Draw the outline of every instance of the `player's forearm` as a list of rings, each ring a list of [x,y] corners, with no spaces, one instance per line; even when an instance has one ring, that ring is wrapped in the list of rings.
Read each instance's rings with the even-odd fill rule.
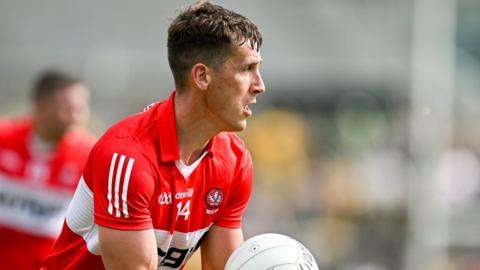
[[[231,254],[243,241],[243,234],[241,229],[230,229],[217,226],[212,226],[207,236],[202,244],[201,249],[202,266],[202,270],[223,270],[228,259]]]

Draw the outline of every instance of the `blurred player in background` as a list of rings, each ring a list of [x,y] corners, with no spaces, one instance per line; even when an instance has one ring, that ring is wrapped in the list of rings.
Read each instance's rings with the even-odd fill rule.
[[[41,261],[51,249],[61,229],[66,209],[76,187],[90,150],[94,143],[92,136],[78,129],[87,120],[88,112],[89,91],[79,80],[61,71],[49,70],[40,75],[33,87],[33,107],[31,116],[17,119],[0,119],[0,252],[1,256],[0,269],[39,269]]]
[[[134,115],[116,124],[101,138],[92,151],[67,214],[65,226],[52,254],[43,262],[46,269],[180,269],[194,251],[201,246],[202,269],[222,269],[232,251],[243,242],[241,219],[250,197],[253,173],[251,159],[245,145],[234,132],[245,129],[247,120],[252,114],[249,105],[256,102],[256,96],[266,91],[259,70],[261,61],[260,50],[262,38],[258,28],[248,19],[222,7],[205,2],[198,2],[184,9],[171,23],[168,33],[168,51],[169,63],[174,77],[176,89],[167,100],[150,105],[143,113]]]

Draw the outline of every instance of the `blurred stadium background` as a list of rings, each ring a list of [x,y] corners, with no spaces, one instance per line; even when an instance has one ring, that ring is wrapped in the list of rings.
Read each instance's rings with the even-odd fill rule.
[[[247,238],[266,231],[287,234],[303,242],[315,255],[321,269],[354,269],[358,270],[415,269],[480,269],[480,86],[480,0],[266,0],[246,1],[213,1],[247,16],[259,25],[264,35],[262,73],[268,89],[253,110],[255,114],[246,132],[242,133],[253,155],[256,175],[254,192],[243,224]],[[0,116],[26,114],[29,105],[28,92],[34,76],[46,67],[61,67],[84,78],[93,91],[91,129],[98,134],[124,116],[137,112],[153,101],[165,98],[174,87],[166,57],[166,29],[176,10],[191,1],[67,1],[1,0],[0,5]]]

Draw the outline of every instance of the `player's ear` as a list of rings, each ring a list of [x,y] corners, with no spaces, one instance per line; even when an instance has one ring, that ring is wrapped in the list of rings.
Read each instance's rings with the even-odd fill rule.
[[[193,80],[193,81],[198,88],[202,90],[207,90],[208,86],[210,82],[210,70],[206,65],[201,63],[196,63],[192,68],[191,73]]]

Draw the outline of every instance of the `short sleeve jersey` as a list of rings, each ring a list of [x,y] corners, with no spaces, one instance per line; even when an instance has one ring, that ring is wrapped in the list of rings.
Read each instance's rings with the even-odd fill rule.
[[[103,269],[98,241],[98,225],[120,230],[130,230],[153,229],[157,242],[159,261],[159,269],[181,269],[190,256],[201,245],[201,240],[212,225],[230,228],[240,228],[243,213],[250,196],[252,184],[252,165],[250,156],[245,145],[236,134],[224,132],[213,137],[209,142],[202,157],[190,173],[186,173],[178,165],[179,153],[174,112],[174,102],[175,91],[168,100],[151,105],[143,112],[129,117],[112,127],[97,143],[91,153],[80,182],[68,211],[64,228],[52,254],[44,260],[45,269]]]
[[[42,147],[35,138],[32,119],[27,118],[0,120],[0,252],[2,258],[0,269],[38,269],[43,258],[48,254],[61,230],[67,207],[77,185],[89,153],[95,141],[93,136],[81,131],[73,131],[66,134],[56,146]]]

